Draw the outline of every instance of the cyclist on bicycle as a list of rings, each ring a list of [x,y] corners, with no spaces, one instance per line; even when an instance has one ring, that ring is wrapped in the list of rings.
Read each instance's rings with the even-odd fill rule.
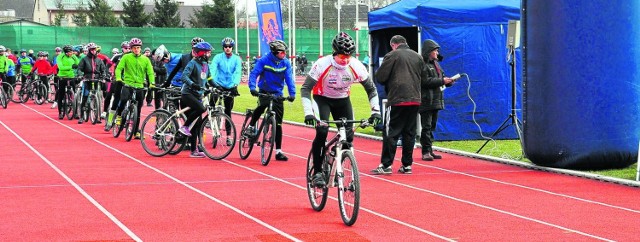
[[[78,72],[82,74],[85,80],[91,81],[92,80],[102,79],[106,74],[106,66],[102,61],[97,55],[97,45],[94,43],[87,44],[88,53],[85,57],[80,60],[78,67]],[[83,96],[81,105],[80,112],[83,113],[88,97],[91,87],[91,82],[84,82],[82,90],[83,90],[82,96]],[[81,117],[78,122],[79,124],[83,124],[83,120]]]
[[[122,87],[122,82],[112,82],[107,84],[107,89],[108,91],[104,98],[103,113],[104,114],[100,116],[107,116],[107,110],[108,112],[107,124],[105,127],[105,131],[108,131],[111,127],[113,119],[115,115],[118,104],[120,100],[120,95]],[[111,60],[114,64],[112,65],[117,66],[123,56],[131,51],[131,47],[128,41],[121,42],[122,53],[117,54],[113,56]],[[109,110],[111,101],[113,98],[113,104]],[[111,76],[115,80],[115,76]],[[115,74],[115,67],[114,72]]]
[[[6,49],[4,46],[0,45],[0,79],[2,79],[4,83],[5,82],[10,84],[13,85],[13,83],[10,83],[7,78],[7,72],[8,74],[10,64],[14,64],[13,63],[5,54]],[[6,88],[2,87],[5,89],[5,92],[8,92],[8,87]]]
[[[160,45],[158,48],[153,51],[152,59],[152,63],[154,70],[155,76],[156,74],[155,80],[156,86],[163,86],[166,80],[167,74],[167,69],[165,64],[169,62],[171,58],[171,55],[164,45]],[[153,96],[155,108],[156,109],[162,108],[161,103],[162,98],[163,94],[160,90],[157,89],[149,91],[153,93],[147,95],[147,101],[150,100],[149,96]]]
[[[23,83],[24,82],[26,81],[28,77],[31,77],[31,70],[35,62],[31,57],[27,56],[27,51],[23,48],[20,53],[21,55],[22,56],[18,57],[18,62],[17,67],[21,70],[22,76],[21,75]]]
[[[137,117],[140,117],[140,114],[144,99],[144,90],[136,90],[144,87],[147,77],[149,81],[149,88],[155,88],[155,79],[151,62],[146,56],[142,55],[141,51],[142,41],[137,38],[133,38],[128,42],[133,52],[124,55],[116,67],[115,74],[116,82],[122,82],[127,86],[133,87],[134,89],[123,86],[121,91],[119,104],[116,111],[116,125],[120,125],[121,119],[121,114],[128,100],[132,98],[133,91],[136,91],[137,105]],[[140,118],[138,118],[133,128],[136,140],[140,138],[139,127]]]
[[[211,54],[212,46],[206,42],[200,42],[193,47],[195,55],[195,57],[188,63],[183,72],[182,78],[183,84],[181,91],[182,94],[181,101],[182,106],[191,108],[186,112],[187,118],[184,124],[179,130],[182,134],[194,138],[189,140],[190,142],[191,157],[201,158],[206,156],[204,153],[198,150],[195,137],[200,128],[202,121],[201,115],[206,111],[201,101],[205,87],[208,82],[210,86],[215,86],[214,82],[210,79],[211,75],[209,71],[209,67],[207,62]],[[194,121],[195,123],[191,129],[189,127]]]
[[[233,49],[235,45],[235,41],[231,37],[227,37],[222,40],[223,53],[217,54],[213,59],[209,65],[212,78],[214,81],[217,87],[223,91],[230,91],[232,95],[224,99],[225,112],[230,118],[234,103],[234,97],[239,95],[237,88],[241,80],[242,74],[242,61],[240,57],[233,54]],[[217,102],[216,98],[211,100],[212,107]]]
[[[335,121],[344,118],[350,120],[354,118],[352,106],[350,99],[350,89],[352,84],[361,83],[367,93],[371,110],[370,122],[381,123],[380,107],[375,85],[370,78],[366,67],[357,59],[351,56],[355,50],[355,42],[347,33],[341,32],[332,39],[332,46],[333,52],[332,56],[324,56],[314,63],[301,88],[302,101],[306,124],[314,126],[316,122],[311,97],[313,91],[313,99],[317,105],[319,120],[328,120],[331,114]],[[328,134],[329,126],[316,126],[316,135],[312,144],[312,148],[314,167],[313,185],[319,187],[326,185],[322,173],[323,150]],[[346,124],[347,138],[348,143],[353,141],[353,124]]]
[[[38,60],[35,63],[31,71],[30,75],[35,77],[35,73],[37,73],[40,82],[44,85],[47,92],[47,94],[49,90],[48,76],[52,74],[53,72],[53,68],[47,58],[48,54],[44,54],[46,53],[42,51],[40,51],[37,55]]]
[[[63,48],[64,55],[60,55],[57,57],[58,77],[58,92],[56,92],[56,97],[57,103],[61,103],[65,95],[64,91],[68,80],[70,80],[69,83],[73,89],[73,80],[75,77],[75,73],[74,69],[76,69],[80,60],[73,54],[73,50],[71,45],[65,45]],[[61,119],[64,117],[64,111],[61,106],[58,106],[58,110],[59,114],[58,118]],[[70,103],[66,105],[71,105]]]
[[[288,48],[285,42],[281,40],[276,40],[269,43],[271,52],[257,60],[254,68],[251,72],[249,78],[249,85],[250,91],[253,96],[258,96],[259,93],[265,93],[274,94],[277,96],[283,96],[284,86],[286,83],[289,95],[287,98],[291,103],[295,100],[296,89],[290,61],[286,57],[286,52]],[[276,160],[283,161],[287,161],[288,157],[284,155],[281,149],[282,143],[282,123],[284,111],[283,100],[273,100],[273,109],[276,114]],[[255,127],[256,122],[268,106],[270,100],[265,97],[260,97],[258,101],[258,105],[254,111],[250,121],[250,125],[247,130],[253,135],[257,135]],[[259,89],[259,91],[256,90],[256,81]]]

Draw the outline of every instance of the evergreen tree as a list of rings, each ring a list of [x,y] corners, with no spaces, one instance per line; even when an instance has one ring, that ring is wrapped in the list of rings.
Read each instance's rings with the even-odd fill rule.
[[[147,25],[150,20],[150,15],[144,13],[144,6],[141,0],[127,0],[122,2],[123,8],[123,13],[120,18],[124,26],[129,27],[143,27]]]
[[[56,0],[56,7],[58,10],[58,11],[55,16],[54,21],[54,25],[57,26],[61,26],[62,24],[63,19],[66,19],[66,15],[64,7],[64,5],[62,2],[62,0]]]
[[[171,28],[180,27],[184,27],[184,23],[181,22],[181,18],[178,9],[178,3],[174,1],[170,0],[154,0],[155,3],[154,12],[152,15],[150,22],[152,26],[157,27],[167,27]]]
[[[79,27],[84,27],[88,25],[87,17],[88,17],[87,13],[87,9],[84,7],[84,3],[85,2],[81,1],[76,9],[77,13],[72,15],[72,20],[75,25]]]
[[[120,27],[121,25],[115,16],[112,9],[105,0],[92,0],[92,3],[89,4],[89,10],[88,15],[90,19],[89,26],[110,27]]]
[[[234,8],[231,4],[230,0],[214,0],[213,4],[206,3],[199,9],[194,10],[194,15],[190,16],[189,23],[195,28],[226,28],[233,27],[233,14]]]

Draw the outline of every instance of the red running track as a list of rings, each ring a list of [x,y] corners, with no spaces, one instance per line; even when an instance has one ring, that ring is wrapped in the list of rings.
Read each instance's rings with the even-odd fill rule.
[[[8,109],[0,110],[0,233],[1,241],[288,241],[607,241],[636,241],[640,219],[639,189],[616,184],[533,170],[448,154],[441,160],[426,162],[418,160],[420,150],[415,150],[414,175],[396,174],[400,161],[394,163],[394,174],[389,176],[370,176],[369,171],[379,163],[380,141],[358,138],[354,141],[361,174],[361,211],[355,226],[347,227],[341,221],[336,200],[330,199],[322,212],[315,212],[310,207],[305,188],[306,159],[314,133],[311,128],[285,124],[284,150],[291,159],[287,162],[272,161],[267,167],[260,165],[258,149],[246,160],[239,159],[237,149],[226,159],[218,161],[207,159],[189,158],[187,153],[157,158],[146,154],[137,140],[126,142],[121,138],[115,139],[101,129],[88,123],[79,125],[76,120],[57,120],[56,110],[30,103],[26,104],[10,104]],[[234,119],[238,125],[243,117],[234,115]],[[150,113],[150,109],[145,107],[142,113]],[[330,190],[330,196],[335,197],[335,190]]]

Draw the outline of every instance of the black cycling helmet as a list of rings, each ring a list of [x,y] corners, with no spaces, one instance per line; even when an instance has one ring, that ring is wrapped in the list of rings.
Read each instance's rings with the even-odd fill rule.
[[[70,45],[67,45],[63,46],[63,51],[64,53],[68,53],[73,51],[73,47]]]
[[[354,41],[351,36],[350,36],[345,32],[339,32],[334,38],[332,42],[333,53],[334,55],[338,54],[342,54],[351,55],[355,50],[355,45]]]
[[[286,51],[288,48],[285,42],[281,40],[276,40],[269,43],[270,50],[273,54],[277,54],[277,52],[282,51]]]
[[[229,46],[233,47],[235,46],[235,42],[232,38],[228,37],[226,37],[222,40],[222,44],[223,48],[225,46]]]
[[[194,48],[196,44],[201,42],[205,42],[203,41],[205,40],[199,37],[194,37],[191,41],[192,48],[193,46]]]

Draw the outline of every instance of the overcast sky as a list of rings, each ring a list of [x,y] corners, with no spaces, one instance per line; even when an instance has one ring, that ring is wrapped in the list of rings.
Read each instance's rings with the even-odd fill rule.
[[[249,12],[251,13],[255,13],[256,11],[256,7],[255,0],[231,0],[232,4],[236,2],[237,1],[239,9],[243,9],[247,2],[248,2],[249,6]],[[178,2],[182,1],[186,4],[184,5],[197,6],[201,5],[206,1],[212,4],[213,0],[175,0]],[[285,0],[280,0],[283,1],[287,1]]]

